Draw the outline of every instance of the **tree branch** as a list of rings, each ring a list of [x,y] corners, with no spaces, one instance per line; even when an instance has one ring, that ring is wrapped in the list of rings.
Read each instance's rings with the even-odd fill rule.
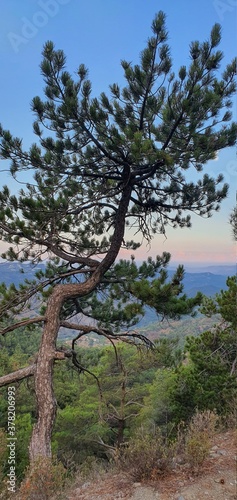
[[[148,338],[141,334],[134,332],[130,332],[120,333],[116,334],[108,330],[94,326],[86,325],[79,325],[75,323],[71,323],[67,321],[61,321],[60,326],[71,329],[81,331],[74,340],[74,342],[83,336],[89,333],[93,332],[99,335],[104,336],[109,340],[113,339],[120,339],[125,342],[132,343],[131,338],[140,340],[141,342],[149,348],[153,348],[154,345]]]
[[[152,87],[153,77],[155,63],[157,50],[158,42],[158,34],[156,37],[156,42],[155,49],[153,52],[152,62],[151,66],[150,73],[151,74],[147,75],[147,79],[145,93],[143,100],[140,118],[139,128],[139,132],[143,130],[144,118],[146,105],[148,97]]]
[[[34,375],[36,367],[36,363],[29,366],[16,371],[0,377],[0,387],[2,387],[8,384],[12,383],[17,382],[25,378],[27,378]]]
[[[29,324],[38,323],[44,321],[45,321],[45,316],[41,316],[34,318],[30,318],[26,320],[23,320],[19,322],[8,326],[1,330],[0,331],[0,335],[4,335],[9,332],[13,331],[18,328],[25,326],[28,326]]]

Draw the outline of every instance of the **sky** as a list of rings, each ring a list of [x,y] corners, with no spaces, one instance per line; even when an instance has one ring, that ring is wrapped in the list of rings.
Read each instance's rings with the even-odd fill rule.
[[[92,82],[94,95],[98,95],[103,91],[107,92],[110,84],[123,82],[123,72],[120,64],[121,58],[135,63],[139,61],[139,54],[151,33],[150,26],[156,12],[162,10],[166,13],[172,59],[176,70],[182,65],[189,63],[189,43],[194,40],[203,41],[207,39],[214,23],[219,22],[222,27],[222,40],[220,48],[224,53],[223,67],[235,57],[237,44],[236,28],[237,24],[237,0],[145,0],[33,0],[9,0],[1,3],[0,32],[0,60],[1,68],[0,91],[0,123],[14,135],[23,138],[23,143],[26,148],[35,140],[32,130],[33,115],[30,109],[30,103],[33,97],[42,94],[43,82],[39,67],[43,45],[48,40],[53,40],[57,49],[63,49],[67,57],[67,69],[75,74],[79,64],[84,63],[89,70],[89,76]],[[221,172],[230,186],[228,198],[222,202],[221,209],[209,220],[193,215],[191,229],[176,229],[168,228],[166,236],[156,235],[150,246],[143,245],[135,254],[138,259],[146,258],[150,255],[154,256],[165,251],[172,253],[172,262],[187,263],[234,263],[236,259],[236,248],[232,238],[230,225],[228,221],[230,213],[236,203],[237,175],[237,148],[230,148],[220,153],[215,161],[209,162],[204,171],[215,176]],[[5,170],[5,164],[0,160],[0,185],[7,184],[13,190],[20,189],[21,185],[13,186],[10,176]],[[130,253],[122,252],[120,256],[129,258]],[[232,117],[237,120],[235,108]]]

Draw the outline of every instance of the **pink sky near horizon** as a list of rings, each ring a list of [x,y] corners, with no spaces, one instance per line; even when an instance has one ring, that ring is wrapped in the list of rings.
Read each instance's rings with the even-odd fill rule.
[[[169,252],[171,255],[171,263],[188,264],[214,264],[236,264],[237,250],[237,244],[233,240],[232,230],[229,221],[229,216],[230,212],[225,205],[230,203],[227,199],[223,201],[224,209],[217,213],[208,219],[204,219],[196,215],[192,215],[192,228],[180,228],[174,229],[168,226],[166,230],[166,236],[157,233],[148,245],[144,240],[141,247],[136,250],[126,250],[122,248],[119,253],[118,258],[129,260],[133,254],[137,261],[146,260],[150,256],[154,258],[164,252]],[[139,234],[135,236],[136,229],[129,229],[126,234],[125,241],[132,240],[141,242],[141,238]],[[0,241],[0,254],[8,249],[8,244]]]
[[[215,264],[227,264],[225,263],[235,264],[237,255],[237,244],[233,241],[232,230],[229,221],[229,213],[225,214],[226,210],[221,213],[215,213],[211,218],[206,220],[194,215],[192,217],[192,228],[175,229],[168,227],[166,237],[163,235],[156,235],[148,246],[145,241],[142,246],[135,251],[121,249],[119,257],[129,259],[132,253],[137,260],[145,260],[150,256],[154,258],[157,255],[161,255],[164,251],[171,253],[171,261],[178,262],[181,264],[186,263]],[[132,240],[133,234],[129,234]]]
[[[129,259],[131,255],[135,256],[136,260],[146,260],[150,256],[154,258],[157,255],[161,255],[165,251],[171,253],[171,262],[177,262],[181,264],[187,263],[192,264],[236,264],[236,248],[233,244],[230,252],[229,250],[228,253],[223,253],[223,251],[215,250],[207,247],[202,251],[191,248],[186,250],[173,247],[171,248],[165,245],[154,245],[149,249],[145,247],[140,248],[135,251],[122,249],[119,254],[119,258],[125,259]]]

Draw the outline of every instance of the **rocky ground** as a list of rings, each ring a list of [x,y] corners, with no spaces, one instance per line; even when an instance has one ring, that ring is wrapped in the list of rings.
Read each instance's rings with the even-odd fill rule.
[[[131,500],[231,500],[236,500],[237,496],[236,456],[237,452],[236,445],[236,432],[231,431],[222,434],[216,435],[213,440],[211,449],[208,457],[205,461],[198,475],[190,472],[190,469],[183,465],[178,466],[170,473],[162,477],[157,481],[142,483],[134,483],[129,474],[113,474],[109,473],[98,479],[84,483],[78,482],[65,499],[70,500],[114,500],[118,499]]]

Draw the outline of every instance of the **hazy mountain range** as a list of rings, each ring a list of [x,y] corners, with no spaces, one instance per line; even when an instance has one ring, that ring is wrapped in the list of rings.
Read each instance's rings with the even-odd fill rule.
[[[183,283],[184,283],[184,292],[190,297],[192,297],[199,291],[208,296],[212,296],[219,292],[222,289],[226,289],[226,277],[236,274],[236,266],[232,265],[221,266],[217,266],[211,266],[201,268],[200,267],[198,273],[197,270],[185,272]],[[32,279],[36,271],[37,270],[44,267],[44,263],[41,263],[34,267],[33,267],[28,263],[20,264],[16,262],[0,262],[0,282],[5,282],[7,286],[13,283],[17,286],[24,281],[25,278]],[[174,272],[174,268],[170,267],[168,271],[170,278]]]
[[[159,322],[156,312],[147,306],[145,315],[135,327],[153,339],[158,336],[178,334],[182,337],[191,332],[197,334],[212,326],[214,320],[199,316],[195,318],[187,317],[182,318],[179,322],[170,321],[168,324]],[[184,284],[184,291],[188,297],[193,297],[199,291],[208,296],[213,296],[222,289],[227,289],[226,282],[227,277],[236,274],[236,267],[233,265],[227,265],[225,266],[210,266],[199,268],[199,272],[186,272],[183,282]],[[34,267],[27,263],[21,264],[14,262],[0,262],[0,283],[5,282],[7,286],[13,283],[17,286],[24,281],[25,278],[32,279],[36,271],[44,267],[44,262]],[[85,338],[85,345],[95,345],[102,342],[103,338],[98,340],[94,334],[91,334]],[[72,337],[76,332],[61,329],[58,337],[63,339]],[[174,272],[175,267],[170,265],[168,272],[170,278]]]

